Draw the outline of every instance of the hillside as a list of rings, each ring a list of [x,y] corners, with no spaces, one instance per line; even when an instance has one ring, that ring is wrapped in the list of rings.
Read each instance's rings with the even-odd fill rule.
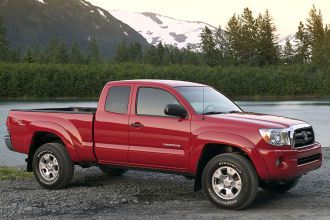
[[[126,41],[127,43],[138,42],[144,47],[148,45],[147,41],[142,36],[129,26],[113,17],[109,12],[91,4],[83,0],[0,0],[0,15],[3,17],[6,28],[7,38],[11,48],[20,48],[23,52],[26,48],[38,46],[47,47],[51,38],[55,37],[60,40],[64,41],[68,47],[75,41],[86,51],[88,42],[92,37],[96,38],[99,47],[102,55],[106,58],[110,58],[114,53],[119,42]]]

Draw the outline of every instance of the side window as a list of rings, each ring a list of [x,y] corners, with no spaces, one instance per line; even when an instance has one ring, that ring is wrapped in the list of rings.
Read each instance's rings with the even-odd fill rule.
[[[105,105],[105,110],[109,112],[116,113],[124,114],[127,113],[128,105],[130,94],[131,88],[128,86],[114,86],[109,89]]]
[[[164,113],[165,106],[169,104],[180,104],[174,96],[168,92],[161,89],[153,88],[140,88],[138,91],[137,104],[136,109],[136,113],[139,115],[162,116],[163,116],[170,117],[166,115]]]

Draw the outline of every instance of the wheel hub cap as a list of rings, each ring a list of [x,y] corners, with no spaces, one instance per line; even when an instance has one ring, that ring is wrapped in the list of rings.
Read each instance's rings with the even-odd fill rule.
[[[44,179],[48,181],[52,181],[58,178],[59,168],[59,164],[55,156],[49,153],[46,154],[45,154],[40,158],[39,165],[39,171],[41,175]]]
[[[226,177],[223,181],[225,186],[230,187],[232,186],[234,182],[228,177]]]
[[[221,198],[226,200],[230,200],[236,198],[239,194],[241,190],[242,186],[242,181],[238,171],[231,167],[227,166],[223,166],[223,167],[218,168],[214,173],[212,177],[212,185],[213,189],[217,195]]]

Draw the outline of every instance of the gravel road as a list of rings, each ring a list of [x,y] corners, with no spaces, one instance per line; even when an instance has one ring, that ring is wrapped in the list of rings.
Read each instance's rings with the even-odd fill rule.
[[[296,188],[284,195],[266,193],[260,190],[256,200],[251,207],[241,211],[233,211],[217,209],[209,202],[202,192],[193,193],[193,181],[180,176],[147,172],[129,171],[121,177],[109,177],[103,174],[96,168],[82,169],[77,167],[72,184],[66,189],[55,191],[46,190],[41,188],[34,179],[4,181],[0,181],[0,218],[43,218],[58,219],[68,218],[91,219],[197,219],[203,218],[210,219],[225,219],[229,218],[242,219],[330,219],[330,168],[329,164],[330,148],[323,148],[324,160],[322,168],[303,177]]]

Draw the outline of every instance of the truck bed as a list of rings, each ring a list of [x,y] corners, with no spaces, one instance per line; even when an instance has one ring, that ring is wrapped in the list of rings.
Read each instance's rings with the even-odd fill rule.
[[[82,107],[68,107],[66,108],[52,108],[34,109],[13,109],[10,111],[15,111],[32,112],[42,112],[57,113],[61,113],[78,114],[95,114],[97,109],[98,108]]]
[[[51,133],[58,136],[55,137],[62,140],[66,146],[71,157],[73,156],[73,161],[93,161],[95,160],[93,152],[93,122],[96,111],[96,108],[80,107],[70,107],[66,108],[54,108],[32,109],[14,109],[10,111],[7,121],[7,125],[12,143],[13,150],[17,152],[28,154],[30,147],[34,137],[40,135],[40,133]]]

